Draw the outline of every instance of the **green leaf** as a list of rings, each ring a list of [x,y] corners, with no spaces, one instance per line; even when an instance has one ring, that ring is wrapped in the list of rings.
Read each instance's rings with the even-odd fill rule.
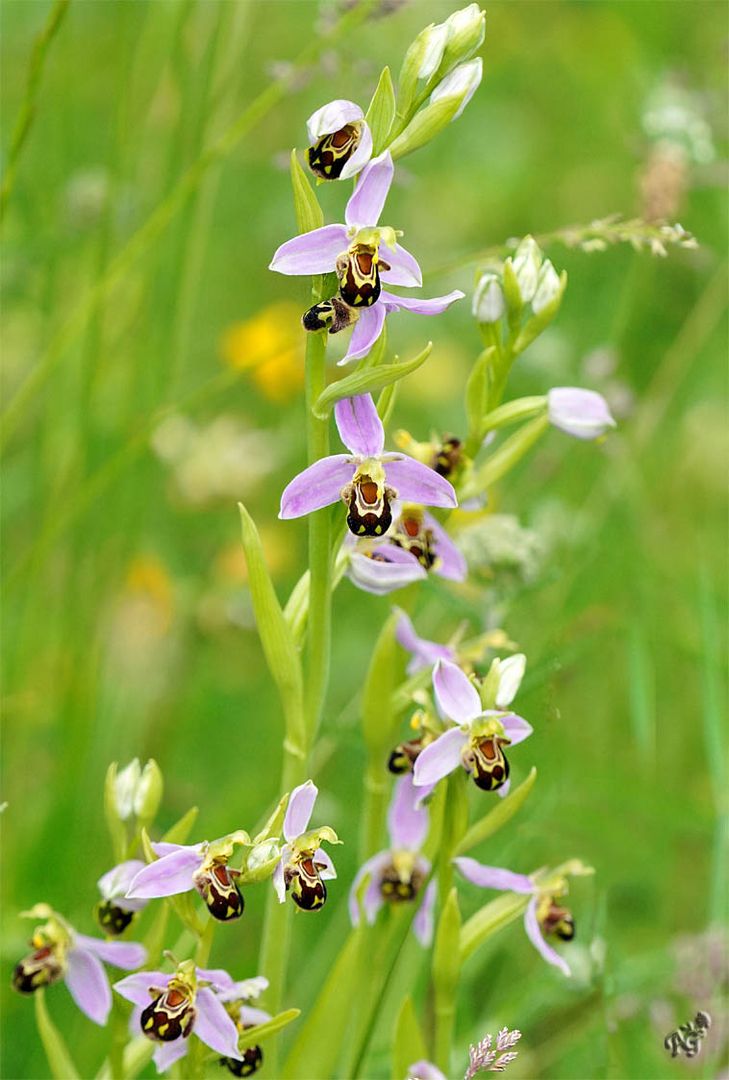
[[[465,962],[481,944],[500,930],[518,918],[526,909],[532,896],[521,894],[507,893],[486,904],[463,925],[459,936],[461,963]]]
[[[252,1028],[244,1030],[239,1038],[239,1049],[242,1051],[258,1044],[274,1035],[300,1016],[301,1009],[291,1008],[280,1013],[265,1023],[256,1025]]]
[[[370,755],[379,758],[389,749],[393,736],[393,720],[392,697],[399,673],[400,657],[395,634],[399,616],[393,612],[386,621],[374,647],[363,689],[361,710],[363,735]]]
[[[371,130],[373,141],[373,157],[379,155],[387,144],[387,137],[390,131],[395,114],[396,108],[395,92],[389,67],[385,67],[382,72],[376,89],[366,114],[365,119]]]
[[[361,923],[358,928],[351,931],[335,962],[288,1055],[281,1074],[284,1080],[311,1076],[312,1061],[316,1063],[317,1076],[333,1076],[351,1020],[351,996],[349,992],[343,992],[343,988],[351,988],[359,985],[364,928]]]
[[[412,998],[409,994],[404,1000],[396,1021],[394,1029],[392,1063],[392,1080],[406,1080],[409,1074],[410,1066],[417,1062],[429,1058],[424,1039],[420,1028]]]
[[[390,152],[393,160],[400,158],[426,144],[448,125],[455,115],[460,105],[459,97],[447,97],[430,104],[418,112],[405,129],[393,142],[390,147]]]
[[[454,886],[450,891],[443,908],[438,924],[435,941],[432,966],[433,978],[437,999],[450,1000],[455,996],[460,970],[460,961],[459,940],[461,928],[461,919],[457,896],[457,891]]]
[[[35,1013],[38,1030],[54,1080],[79,1080],[80,1075],[61,1035],[53,1023],[47,1011],[43,988],[35,991]]]
[[[505,825],[523,805],[528,797],[535,783],[538,772],[534,766],[525,780],[505,798],[496,805],[477,822],[470,827],[456,848],[455,855],[462,855],[492,835]]]
[[[253,521],[243,504],[239,504],[243,542],[248,568],[248,582],[262,646],[269,669],[278,689],[286,721],[287,738],[292,746],[302,753],[306,744],[305,727],[303,712],[303,683],[300,657],[275,592],[266,564],[260,537]]]
[[[336,402],[344,398],[375,392],[396,382],[419,368],[429,356],[432,349],[432,341],[412,360],[404,361],[396,360],[390,364],[360,369],[327,387],[318,398],[313,407],[314,416],[326,420]]]
[[[197,807],[193,806],[163,835],[162,840],[168,843],[185,844],[196,821],[199,812]]]
[[[309,232],[322,226],[324,221],[323,214],[316,195],[305,172],[300,163],[295,149],[291,151],[291,178],[295,212],[298,228],[301,233]]]

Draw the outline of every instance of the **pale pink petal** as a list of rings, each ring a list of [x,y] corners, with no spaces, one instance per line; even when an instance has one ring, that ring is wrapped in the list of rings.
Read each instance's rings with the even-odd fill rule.
[[[394,249],[381,242],[380,249],[380,258],[390,265],[390,269],[380,271],[380,280],[390,285],[405,287],[422,287],[422,273],[416,258],[399,243]],[[392,301],[399,301],[400,298],[384,291],[380,294]]]
[[[413,923],[413,931],[423,948],[429,948],[433,940],[435,903],[437,892],[437,884],[435,880],[431,880],[427,887],[422,901]]]
[[[359,176],[354,192],[348,201],[345,213],[345,221],[348,226],[364,227],[377,225],[389,191],[394,172],[394,166],[388,150],[368,163]]]
[[[337,402],[334,410],[336,423],[341,440],[353,454],[362,457],[376,457],[381,454],[384,446],[384,429],[371,394],[364,394],[353,397],[342,399]]]
[[[536,895],[530,902],[526,910],[524,919],[526,932],[530,940],[546,961],[557,967],[567,976],[571,976],[571,971],[565,960],[547,943],[542,934],[536,912],[538,899]]]
[[[467,575],[467,564],[464,556],[446,531],[432,515],[424,513],[424,524],[433,531],[434,541],[434,550],[439,562],[433,570],[437,575],[448,580],[463,581]]]
[[[396,638],[401,645],[413,654],[407,668],[407,672],[410,676],[425,667],[431,667],[440,659],[453,659],[453,650],[447,646],[421,638],[416,632],[411,620],[404,612],[396,608],[399,615],[396,631]]]
[[[102,898],[110,900],[125,896],[131,882],[138,872],[144,868],[146,864],[142,860],[132,859],[121,863],[111,869],[99,879],[97,884]]]
[[[505,782],[496,790],[500,798],[505,798],[509,793],[511,785],[511,779],[507,778]]]
[[[372,154],[373,147],[373,143],[371,131],[367,123],[363,121],[360,142],[357,148],[345,164],[341,171],[339,179],[344,180],[351,178],[361,171],[370,159]]]
[[[134,877],[127,894],[130,898],[153,898],[164,897],[188,891],[193,888],[192,875],[201,864],[203,856],[197,848],[182,848],[148,865]]]
[[[465,878],[481,888],[490,888],[502,891],[511,891],[523,894],[529,894],[534,892],[534,886],[529,877],[501,868],[485,865],[470,857],[458,857],[453,860],[454,865]]]
[[[319,867],[319,871],[320,877],[324,880],[331,880],[337,878],[337,873],[331,858],[322,848],[318,848],[315,853],[314,859],[317,864],[324,864],[323,868]]]
[[[432,1063],[423,1059],[408,1066],[408,1080],[447,1080],[446,1076]]]
[[[144,971],[127,976],[113,984],[113,988],[123,998],[142,1008],[146,1007],[153,998],[149,991],[154,988],[165,989],[173,975],[169,973],[164,973],[157,971]]]
[[[569,435],[584,440],[592,440],[603,436],[611,429],[616,427],[616,423],[610,412],[606,401],[599,393],[584,389],[568,387],[558,387],[550,390],[547,395],[548,412],[550,423]]]
[[[495,703],[498,708],[506,708],[514,699],[522,681],[526,665],[526,656],[520,653],[499,661],[499,683]]]
[[[418,851],[426,839],[429,826],[429,812],[424,806],[415,806],[420,792],[414,787],[412,775],[408,773],[399,778],[396,783],[388,814],[388,828],[393,850]]]
[[[347,569],[347,575],[356,586],[375,595],[385,595],[427,577],[427,572],[413,555],[393,545],[386,543],[377,548],[378,558],[372,558],[356,550],[351,553]]]
[[[354,102],[344,99],[335,99],[316,110],[307,120],[307,130],[309,141],[313,144],[326,135],[335,133],[350,123],[363,119],[364,114],[361,108]]]
[[[484,712],[477,689],[462,670],[449,660],[439,660],[433,672],[433,686],[439,711],[442,717],[450,720],[459,725],[466,725]]]
[[[281,245],[275,253],[269,268],[282,274],[295,276],[327,273],[335,270],[337,257],[348,249],[348,240],[346,227],[341,224],[331,224],[295,237]]]
[[[198,989],[196,997],[197,1016],[194,1029],[196,1035],[217,1053],[241,1061],[241,1055],[238,1049],[238,1033],[235,1024],[222,1004],[211,989],[204,987]]]
[[[309,824],[318,792],[316,785],[310,779],[303,784],[298,786],[291,792],[288,803],[283,825],[283,834],[286,841],[290,842],[305,832]]]
[[[355,469],[351,459],[348,455],[339,454],[326,457],[318,460],[293,478],[282,493],[279,517],[284,520],[300,517],[337,502],[344,487],[351,482]]]
[[[189,1045],[189,1039],[179,1038],[171,1042],[157,1045],[153,1054],[153,1058],[158,1074],[162,1074],[172,1067],[172,1065],[183,1058],[187,1053]]]
[[[240,1016],[243,1023],[246,1027],[260,1025],[266,1023],[272,1018],[270,1014],[264,1010],[246,1005],[241,1007]]]
[[[338,362],[338,366],[344,365],[354,360],[362,358],[368,354],[380,336],[386,315],[386,308],[379,302],[369,307],[359,309],[359,316],[353,330],[348,350],[345,356]]]
[[[452,728],[441,735],[424,749],[416,759],[413,772],[413,778],[416,786],[433,785],[451,772],[461,764],[461,753],[469,738],[458,728]]]
[[[67,968],[64,978],[71,995],[78,1006],[90,1019],[101,1026],[106,1024],[111,1005],[111,992],[106,974],[100,960],[87,949],[76,946],[69,951],[67,959]]]
[[[400,455],[395,459],[385,461],[385,469],[387,480],[396,490],[401,500],[429,506],[434,506],[452,509],[457,506],[457,497],[450,482],[424,464],[404,455]]]
[[[420,299],[397,296],[382,289],[379,302],[385,306],[388,311],[406,310],[420,315],[437,315],[442,313],[450,306],[465,295],[461,290],[455,290],[450,293],[440,297]]]
[[[533,729],[531,725],[521,717],[513,713],[500,718],[506,734],[510,741],[512,746],[517,744],[523,741],[533,733]]]
[[[284,870],[284,855],[282,850],[282,855],[280,861],[276,866],[272,876],[272,883],[278,899],[279,903],[284,903],[286,898],[286,892]]]
[[[130,970],[140,967],[145,963],[147,955],[146,947],[138,943],[123,941],[108,941],[76,933],[76,942],[83,948],[91,952],[100,959],[124,970]]]
[[[223,969],[208,969],[196,968],[198,978],[211,983],[216,991],[223,992],[232,990],[237,985],[233,979],[227,971]]]

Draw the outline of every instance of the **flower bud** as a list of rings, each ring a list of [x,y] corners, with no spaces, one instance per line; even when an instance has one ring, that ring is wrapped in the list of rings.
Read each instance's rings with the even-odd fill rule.
[[[141,768],[139,759],[135,758],[125,768],[118,772],[114,780],[114,799],[117,813],[120,821],[127,821],[134,813],[135,794],[141,777]]]
[[[547,259],[543,263],[538,275],[536,291],[532,300],[532,309],[537,315],[562,293],[562,283],[551,261]]]
[[[583,440],[594,440],[604,435],[612,428],[617,427],[604,398],[598,392],[577,388],[562,387],[550,389],[547,396],[549,423],[570,435]]]
[[[430,104],[451,99],[458,104],[452,119],[457,119],[461,114],[477,89],[482,79],[483,67],[482,59],[479,57],[460,64],[452,70],[433,92],[430,99]]]
[[[440,66],[444,53],[449,34],[447,23],[431,25],[425,29],[419,37],[420,43],[420,63],[417,74],[418,79],[425,80],[430,79]]]
[[[483,42],[485,34],[485,12],[480,9],[478,3],[472,3],[466,7],[452,13],[444,24],[448,32],[448,38],[443,59],[443,66],[446,71],[453,65],[470,57]]]
[[[520,242],[513,259],[513,267],[517,280],[521,297],[523,303],[527,303],[533,300],[536,292],[539,273],[542,262],[542,252],[533,237],[527,236]]]
[[[163,779],[161,771],[154,759],[149,759],[141,773],[134,796],[134,813],[140,820],[152,821],[156,814],[162,798],[163,788]]]
[[[478,284],[473,298],[472,311],[478,322],[484,324],[491,324],[499,321],[503,314],[505,306],[503,291],[498,277],[493,271],[483,274]]]

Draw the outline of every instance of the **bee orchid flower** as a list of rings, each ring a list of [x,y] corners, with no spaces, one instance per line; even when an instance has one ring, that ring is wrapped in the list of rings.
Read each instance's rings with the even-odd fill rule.
[[[464,295],[459,289],[441,297],[419,300],[393,295],[382,288],[382,283],[413,288],[422,286],[421,270],[414,256],[397,242],[399,233],[391,227],[378,224],[394,173],[391,155],[387,152],[370,161],[359,177],[356,187],[346,206],[345,223],[327,225],[300,235],[284,243],[275,253],[269,269],[287,275],[314,275],[336,272],[340,282],[339,299],[352,317],[329,328],[334,332],[355,320],[355,325],[348,350],[341,364],[366,356],[380,335],[387,314],[402,309],[425,315],[438,315]],[[306,328],[319,329],[321,324],[308,313],[304,318]]]
[[[368,859],[358,871],[350,890],[349,908],[352,925],[357,926],[360,920],[359,887],[365,877],[370,876],[362,898],[362,910],[368,925],[373,925],[378,913],[385,903],[396,904],[413,902],[420,895],[431,868],[430,862],[419,853],[426,839],[429,826],[429,812],[420,802],[420,793],[413,787],[412,778],[408,773],[397,781],[388,814],[388,828],[391,846]],[[433,934],[433,915],[437,883],[431,881],[424,891],[422,901],[413,923],[413,931],[423,947],[429,947]]]
[[[101,898],[96,908],[96,916],[99,924],[106,933],[112,936],[120,935],[132,922],[137,912],[144,908],[147,903],[147,899],[132,899],[125,896],[132,881],[146,865],[141,859],[131,859],[115,866],[99,879],[98,886]]]
[[[531,726],[522,718],[515,714],[496,709],[484,710],[477,689],[462,670],[448,660],[438,660],[433,673],[433,687],[438,708],[442,716],[454,724],[421,751],[414,766],[414,783],[418,786],[431,786],[460,766],[472,775],[477,786],[483,790],[498,791],[503,795],[508,791],[509,765],[503,750],[506,745],[515,745],[528,737],[532,732]]]
[[[458,503],[452,485],[432,469],[400,452],[384,452],[384,428],[370,394],[340,400],[335,407],[335,417],[340,437],[351,453],[331,455],[315,462],[295,477],[283,491],[279,518],[290,519],[305,515],[342,499],[348,507],[347,524],[354,536],[384,536],[392,522],[392,502],[398,498],[427,505],[452,508]]]
[[[479,887],[520,893],[531,897],[524,915],[525,930],[531,942],[547,962],[558,968],[567,976],[572,975],[568,964],[547,942],[546,937],[553,936],[563,941],[571,941],[575,935],[575,923],[571,911],[557,901],[568,892],[567,876],[591,874],[592,869],[583,865],[579,860],[572,860],[553,872],[540,871],[530,877],[505,869],[485,865],[470,857],[457,857],[452,861],[463,877]]]
[[[110,986],[102,961],[125,970],[138,968],[145,962],[147,954],[143,945],[131,942],[105,941],[78,933],[65,919],[45,904],[39,904],[25,914],[29,917],[46,919],[46,923],[36,928],[30,941],[33,951],[16,966],[13,975],[13,988],[26,995],[63,979],[75,1003],[91,1020],[101,1026],[106,1025],[112,1001]]]
[[[273,884],[280,903],[285,902],[287,892],[291,893],[292,900],[302,910],[311,911],[318,910],[326,903],[327,891],[324,881],[336,878],[336,871],[331,859],[321,847],[321,841],[336,844],[340,843],[334,831],[326,825],[310,831],[308,827],[318,793],[316,785],[310,779],[293,790],[290,796],[283,825],[284,846],[281,851],[281,857],[273,875]]]
[[[252,844],[248,835],[241,829],[218,840],[206,841],[193,845],[181,845],[162,842],[152,843],[152,848],[159,858],[139,871],[132,880],[126,895],[129,900],[158,898],[179,894],[195,889],[204,900],[211,915],[219,921],[229,921],[242,915],[244,908],[243,896],[236,882],[239,871],[229,867],[228,863],[236,846]]]
[[[310,143],[307,155],[309,166],[316,176],[324,180],[347,180],[360,172],[371,158],[373,145],[371,132],[362,110],[356,103],[343,99],[335,99],[315,111],[307,120],[307,131]]]

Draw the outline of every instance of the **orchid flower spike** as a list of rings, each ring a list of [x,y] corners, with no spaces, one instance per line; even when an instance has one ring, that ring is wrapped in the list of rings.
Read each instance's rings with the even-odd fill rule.
[[[532,732],[531,726],[521,717],[501,710],[483,709],[478,691],[462,670],[448,660],[438,660],[433,673],[433,686],[436,700],[441,716],[455,724],[422,750],[414,766],[414,783],[418,786],[431,786],[460,766],[470,773],[478,787],[487,791],[498,790],[502,796],[508,792],[509,765],[502,748],[508,745],[515,745],[528,737]]]
[[[315,462],[295,477],[283,491],[279,518],[288,519],[302,516],[343,499],[348,508],[347,525],[355,536],[382,537],[392,523],[392,502],[397,497],[427,505],[454,508],[457,502],[455,492],[450,483],[431,469],[399,452],[384,452],[384,429],[371,395],[367,394],[338,401],[335,407],[335,417],[340,437],[351,453],[332,455]]]
[[[349,910],[352,924],[357,927],[360,919],[359,888],[364,878],[368,875],[369,881],[362,898],[362,910],[368,925],[373,924],[379,911],[386,902],[394,905],[416,901],[430,872],[430,862],[419,853],[426,839],[429,826],[428,809],[419,804],[420,793],[414,789],[410,774],[400,777],[395,787],[388,814],[388,828],[391,846],[368,859],[357,872],[349,893]],[[413,923],[413,930],[419,942],[426,948],[431,944],[433,933],[433,916],[437,884],[432,880],[424,892],[422,901]]]
[[[307,120],[307,129],[310,145],[307,156],[310,169],[322,180],[349,179],[361,171],[370,159],[373,145],[371,132],[361,108],[353,102],[337,98],[316,110]]]
[[[252,840],[242,829],[214,841],[206,841],[193,845],[181,845],[163,842],[152,843],[152,848],[159,859],[146,866],[135,875],[125,896],[130,900],[157,898],[179,894],[195,889],[204,900],[211,915],[219,921],[229,921],[240,917],[244,909],[244,898],[235,880],[241,872],[227,865],[237,845],[250,846]]]
[[[413,300],[392,294],[382,289],[381,283],[407,287],[421,287],[422,275],[417,261],[397,240],[399,233],[391,227],[377,225],[392,181],[394,168],[390,154],[386,152],[369,163],[359,178],[354,192],[347,203],[344,224],[327,225],[300,235],[284,243],[275,253],[269,269],[287,275],[309,275],[336,272],[340,283],[339,299],[352,317],[337,311],[328,313],[334,321],[330,325],[330,332],[336,332],[357,318],[347,354],[341,364],[366,356],[379,337],[387,314],[402,309],[425,315],[437,315],[464,295],[459,289],[441,297],[423,300]],[[324,326],[322,309],[326,305],[319,305],[304,317],[305,328],[316,330]]]
[[[208,970],[196,967],[193,961],[187,960],[178,965],[175,972],[143,971],[127,977],[114,984],[114,988],[120,996],[134,1004],[130,1027],[135,1033],[140,1030],[149,1039],[158,1044],[153,1055],[158,1072],[164,1072],[186,1055],[189,1044],[188,1038],[193,1032],[204,1043],[228,1062],[241,1063],[245,1058],[238,1048],[239,1027],[231,1014],[229,1002],[255,995],[267,986],[267,980],[259,978],[236,983],[228,973],[221,969]],[[259,1018],[252,1022],[264,1022]]]
[[[508,870],[485,865],[469,857],[457,857],[453,861],[457,869],[467,880],[480,887],[520,893],[531,897],[524,915],[525,930],[531,942],[547,962],[557,967],[567,976],[572,975],[568,963],[546,942],[545,937],[553,936],[563,941],[571,941],[575,935],[575,923],[571,911],[557,902],[568,890],[567,875],[583,875],[592,873],[592,869],[583,865],[579,860],[572,860],[552,873],[541,871],[531,877]]]
[[[125,896],[133,879],[146,866],[142,860],[132,859],[115,866],[99,879],[98,886],[101,898],[95,909],[97,919],[102,929],[110,936],[117,936],[124,932],[135,918],[136,913],[145,907],[148,901],[144,899],[132,899]]]
[[[281,851],[281,857],[273,875],[273,884],[280,903],[285,902],[286,893],[290,891],[292,900],[301,910],[310,911],[319,910],[327,900],[327,890],[324,881],[336,878],[337,874],[331,859],[321,847],[322,840],[332,844],[341,843],[333,829],[327,826],[322,826],[313,830],[307,830],[319,790],[310,779],[293,790],[290,796],[283,825],[284,845]]]
[[[146,960],[146,949],[140,944],[129,942],[104,941],[80,934],[46,904],[38,904],[24,916],[45,919],[45,923],[35,929],[30,941],[33,952],[18,963],[14,970],[11,984],[18,991],[27,995],[63,979],[75,1003],[90,1019],[101,1026],[106,1025],[112,1001],[109,983],[102,961],[126,970],[140,967]]]

